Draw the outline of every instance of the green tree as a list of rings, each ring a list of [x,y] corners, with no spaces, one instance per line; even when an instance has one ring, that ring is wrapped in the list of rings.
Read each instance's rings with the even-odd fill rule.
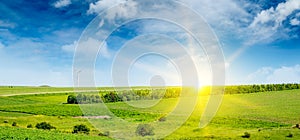
[[[44,122],[40,122],[42,123],[37,123],[35,127],[38,129],[42,129],[46,130],[57,129],[53,126],[49,124],[51,123]]]
[[[67,99],[67,103],[70,104],[78,104],[77,100],[75,95],[69,95]]]
[[[74,126],[72,134],[73,133],[84,133],[88,134],[90,130],[86,125],[82,124]]]

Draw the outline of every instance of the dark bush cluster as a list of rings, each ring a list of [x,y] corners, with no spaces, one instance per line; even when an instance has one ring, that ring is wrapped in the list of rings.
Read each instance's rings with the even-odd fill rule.
[[[46,130],[57,129],[53,126],[49,124],[51,123],[44,122],[40,122],[42,123],[37,123],[35,127],[38,129],[42,129]]]
[[[82,133],[89,134],[90,129],[85,125],[83,124],[78,125],[74,126],[72,134],[73,133]]]
[[[28,124],[27,127],[28,128],[33,128],[32,124]]]
[[[68,104],[86,104],[97,103],[101,103],[102,101],[100,96],[99,95],[83,94],[78,94],[77,96],[73,95],[69,95],[67,101]]]
[[[17,126],[17,124],[18,123],[14,122],[13,121],[12,126]]]
[[[293,136],[292,132],[291,134],[290,132],[286,137],[292,138]]]
[[[245,132],[244,135],[240,136],[243,138],[250,138],[250,136],[251,136],[249,132]]]

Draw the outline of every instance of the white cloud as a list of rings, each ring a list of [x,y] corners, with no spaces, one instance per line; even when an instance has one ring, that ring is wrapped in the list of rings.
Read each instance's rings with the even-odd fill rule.
[[[190,0],[188,1],[182,0],[182,2],[187,4],[196,11],[208,21],[208,23],[219,29],[223,29],[224,31],[224,26],[225,28],[230,30],[235,29],[232,31],[236,31],[239,26],[240,23],[245,23],[249,22],[249,19],[251,15],[241,6],[236,1],[230,0],[224,0],[216,2],[212,2],[211,0],[200,0],[202,1],[196,0]]]
[[[288,19],[286,18],[291,15],[295,11],[300,9],[300,0],[289,0],[285,2],[283,2],[278,4],[276,8],[272,7],[266,10],[264,10],[257,14],[253,21],[249,26],[249,28],[252,32],[251,33],[254,38],[251,40],[257,40],[259,41],[250,42],[250,44],[254,44],[256,42],[268,40],[268,39],[272,41],[273,40],[279,38],[283,38],[285,34],[281,34],[283,35],[281,37],[279,33],[278,35],[278,31],[282,26],[282,22]],[[276,33],[276,37],[272,37],[275,35]]]
[[[272,7],[269,9],[261,11],[255,18],[251,25],[249,26],[255,26],[259,24],[264,24],[269,22],[273,22],[274,24],[273,28],[277,28],[281,25],[283,21],[287,19],[287,17],[293,13],[295,11],[300,9],[300,0],[288,0],[288,1],[281,3],[279,3],[275,9]]]
[[[280,83],[288,83],[295,82],[299,83],[300,81],[300,65],[296,65],[292,67],[282,67],[274,70],[272,74],[267,77],[267,81],[269,82]]]
[[[60,48],[64,51],[70,53],[74,53],[75,48],[77,45],[78,44],[77,41],[73,41],[75,42],[71,44],[68,44],[64,45]]]
[[[243,2],[231,0],[218,1],[218,3],[211,2],[210,0],[194,0],[184,1],[180,1],[190,7],[202,16],[204,17],[208,24],[212,26],[218,34],[218,35],[227,39],[228,34],[235,35],[234,37],[230,36],[231,39],[241,39],[241,47],[237,47],[237,51],[233,53],[232,57],[228,56],[227,58],[230,58],[226,67],[246,50],[248,47],[258,43],[271,41],[285,35],[284,33],[276,34],[283,21],[287,20],[287,17],[291,15],[295,10],[300,8],[299,6],[300,0],[289,0],[286,2],[280,3],[273,8],[261,11],[256,16],[245,7],[256,7],[257,5],[247,2]],[[121,5],[126,5],[129,7],[119,9],[115,12],[108,14],[106,18],[113,19],[117,16],[130,17],[127,13],[139,14],[148,13],[144,15],[151,15],[151,13],[163,15],[169,15],[168,10],[172,8],[178,8],[175,6],[173,7],[162,2],[159,8],[153,8],[148,11],[142,11],[146,10],[142,7],[148,4],[143,1],[123,0],[101,0],[95,3],[91,3],[87,13],[90,14],[98,13],[114,5],[121,3]],[[155,32],[153,33],[169,32],[174,34],[178,31],[174,31],[170,24],[163,24],[159,25],[148,22],[146,25],[140,25],[137,27],[140,32]],[[193,25],[194,20],[185,20],[192,26],[191,29],[200,28],[199,25]],[[184,14],[179,14],[175,18],[184,20]],[[180,13],[185,13],[184,9],[175,9]],[[128,12],[128,9],[134,9],[135,12]],[[135,4],[128,4],[131,2]],[[259,8],[254,11],[257,12]],[[271,25],[268,23],[274,23]],[[273,37],[274,34],[277,37]]]
[[[71,0],[59,0],[57,1],[52,5],[56,8],[60,8],[65,7],[71,4]]]
[[[290,20],[290,24],[294,26],[300,25],[300,21],[297,19],[295,18]]]
[[[126,0],[100,0],[94,3],[90,3],[89,8],[87,12],[89,14],[97,14],[105,10],[118,4],[126,2]]]
[[[99,51],[99,54],[97,55],[100,55],[104,57],[105,58],[110,58],[111,56],[111,52],[109,50],[106,42],[104,42],[104,43],[101,47]]]
[[[0,49],[4,48],[5,47],[4,44],[3,45],[0,41]]]
[[[264,67],[260,69],[259,69],[253,73],[249,74],[247,77],[247,82],[252,83],[258,83],[262,82],[265,83],[266,81],[266,77],[268,77],[271,73],[272,75],[273,69],[270,67]]]
[[[297,65],[288,67],[285,66],[278,68],[265,67],[257,70],[257,71],[253,73],[248,75],[247,82],[250,83],[295,83],[293,82],[298,83],[300,82],[300,65]]]
[[[100,0],[95,3],[90,3],[89,10],[88,8],[87,14],[98,14],[108,9],[118,5],[119,6],[112,9],[107,13],[105,18],[106,18],[112,21],[113,20],[116,18],[128,18],[134,16],[137,12],[137,2],[133,0]]]
[[[96,56],[96,55],[98,51],[99,50],[99,52],[98,55],[103,57],[105,58],[109,58],[111,57],[111,53],[107,45],[106,41],[103,42],[102,46],[100,46],[101,44],[101,42],[97,40],[92,38],[89,38],[85,41],[83,41],[79,43],[76,41],[73,42],[75,43],[64,45],[61,48],[61,49],[66,52],[70,53],[74,53],[75,49],[76,49],[77,52],[78,50],[77,54],[88,58]],[[76,48],[78,46],[81,48]]]
[[[284,28],[282,24],[282,23],[288,19],[288,17],[292,15],[294,11],[299,10],[300,8],[300,0],[288,0],[288,1],[280,3],[275,7],[277,8],[272,7],[266,10],[263,10],[258,13],[253,19],[251,23],[247,24],[248,26],[243,28],[239,27],[238,22],[236,27],[238,31],[239,32],[235,32],[240,34],[240,35],[244,40],[241,47],[236,50],[229,58],[228,61],[231,62],[233,61],[239,56],[249,47],[259,43],[268,43],[278,39],[285,39],[293,37],[289,35],[289,30]],[[289,23],[291,24],[295,24],[298,22],[294,20],[293,20]],[[300,14],[296,14],[297,17]]]
[[[0,27],[5,28],[13,28],[17,25],[16,24],[11,22],[0,20]]]

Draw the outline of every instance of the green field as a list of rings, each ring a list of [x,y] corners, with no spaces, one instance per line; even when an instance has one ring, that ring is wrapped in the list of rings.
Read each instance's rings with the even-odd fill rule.
[[[300,123],[300,90],[287,90],[285,91],[278,91],[257,93],[245,94],[237,94],[225,95],[221,106],[217,114],[209,125],[202,129],[198,128],[200,118],[209,96],[199,96],[198,103],[193,113],[187,121],[178,129],[173,133],[164,139],[241,139],[245,132],[250,133],[250,139],[300,139],[300,130],[291,127],[295,124]],[[99,116],[107,113],[103,107],[103,103],[78,105],[74,104],[66,104],[68,93],[61,93],[57,94],[42,94],[10,96],[0,96],[0,139],[101,139],[109,139],[109,137],[103,136],[98,136],[99,133],[104,133],[108,131],[110,136],[118,135],[119,131],[108,130],[104,126],[107,124],[117,123],[114,118],[108,120],[90,120],[78,117],[83,115],[94,116]],[[154,122],[164,115],[169,113],[177,103],[178,99],[172,98],[162,100],[155,106],[148,108],[135,108],[123,102],[111,103],[106,103],[106,105],[116,116],[134,124]],[[18,87],[21,89],[10,92],[5,92],[5,87],[1,87],[1,95],[24,93],[23,91],[33,92],[62,91],[73,90],[69,88],[54,88],[45,87],[49,90],[36,91],[38,90],[24,87]],[[44,121],[48,122],[57,128],[56,130],[39,130],[35,128],[26,128],[28,124],[34,125]],[[91,128],[90,134],[71,134],[74,125],[84,124]],[[131,101],[131,104],[154,104],[156,100],[141,100],[139,101]],[[150,137],[132,136],[131,139],[152,138]],[[164,132],[163,128],[153,131],[157,134]],[[167,118],[164,123],[172,123],[173,120]],[[128,126],[128,131],[135,130],[135,127]],[[13,121],[17,123],[17,126],[12,126]],[[80,107],[87,112],[82,113]],[[95,126],[102,126],[98,130]],[[89,122],[92,121],[94,126]],[[22,88],[28,90],[21,90]],[[153,138],[156,138],[154,134]]]

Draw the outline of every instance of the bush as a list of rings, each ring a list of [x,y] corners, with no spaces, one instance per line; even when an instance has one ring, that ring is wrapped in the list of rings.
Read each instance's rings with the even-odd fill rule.
[[[107,138],[110,134],[110,132],[108,131],[104,131],[106,132],[100,133],[99,132],[98,136],[107,136]]]
[[[8,123],[8,120],[4,120],[3,123]]]
[[[286,137],[292,138],[293,136],[292,132],[291,134],[290,132]]]
[[[17,124],[18,123],[14,122],[13,121],[12,126],[17,126]]]
[[[42,123],[37,123],[35,127],[38,129],[42,129],[46,130],[57,129],[51,125],[49,124],[51,123],[44,122],[40,122]]]
[[[28,128],[33,128],[32,124],[28,124],[27,127]]]
[[[141,136],[154,135],[153,128],[151,125],[147,124],[139,124],[136,130],[136,134]]]
[[[242,134],[242,138],[250,138],[250,133],[246,132],[245,132],[243,136]]]
[[[75,95],[69,95],[67,99],[67,103],[70,104],[77,104],[77,102],[78,104],[77,99]]]
[[[73,133],[84,133],[88,134],[90,130],[86,125],[82,124],[74,126],[72,134]]]
[[[163,122],[166,121],[167,118],[164,116],[162,118],[161,116],[158,120],[159,122]]]

